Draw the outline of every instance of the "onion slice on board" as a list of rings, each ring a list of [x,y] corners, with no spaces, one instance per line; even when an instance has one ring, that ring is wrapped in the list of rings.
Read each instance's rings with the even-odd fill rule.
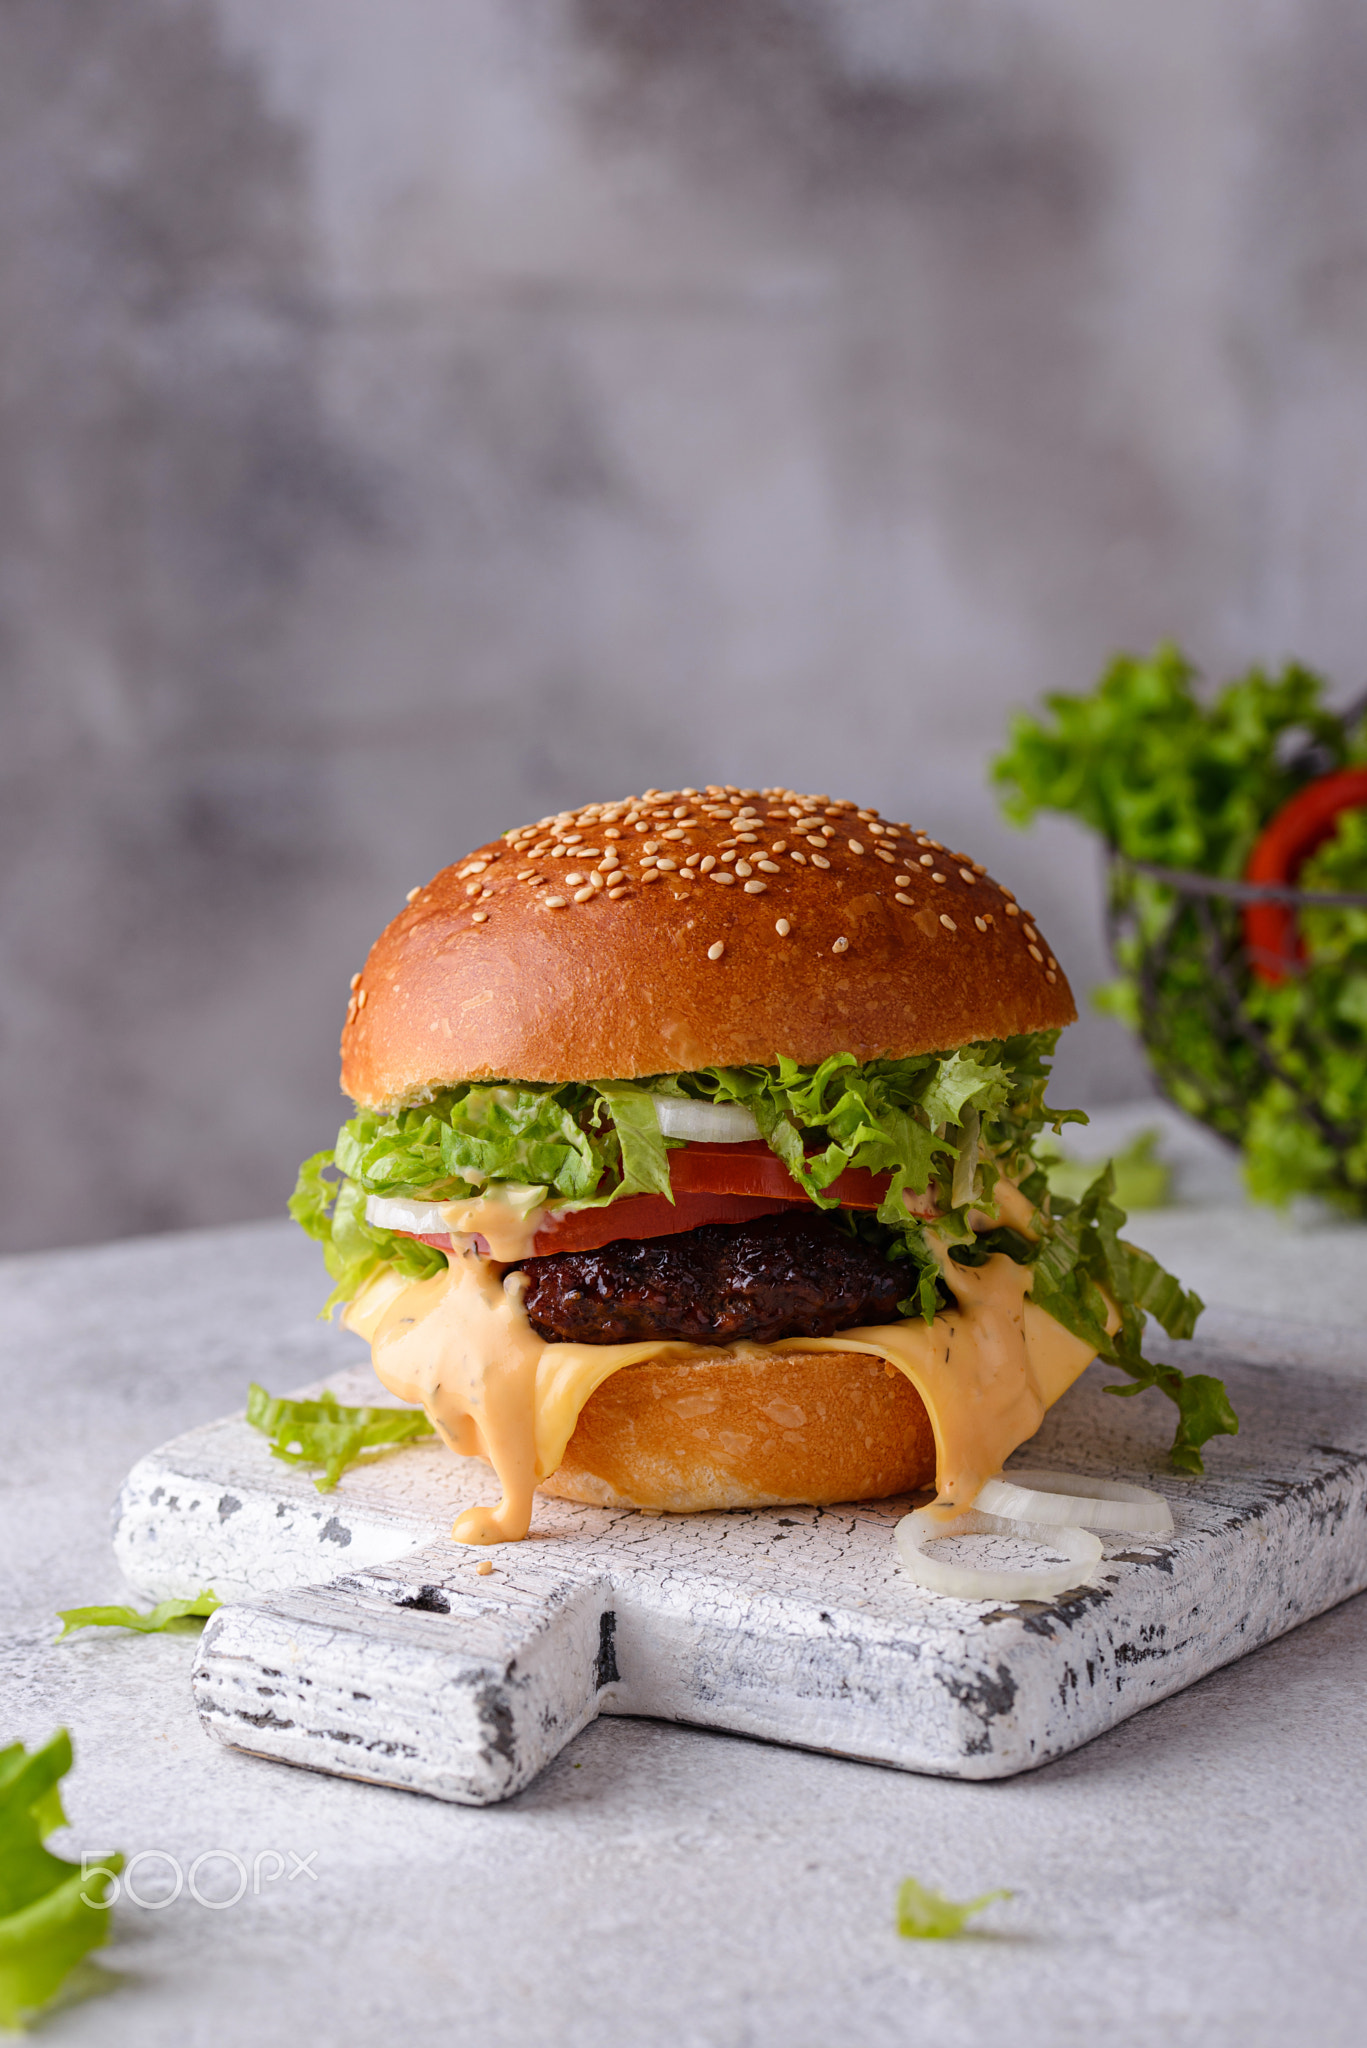
[[[742,1143],[760,1139],[761,1132],[752,1112],[741,1103],[715,1103],[674,1096],[653,1096],[661,1132],[663,1136],[703,1143]]]
[[[1159,1535],[1172,1535],[1174,1527],[1170,1506],[1160,1494],[1128,1482],[1112,1481],[1054,1471],[1018,1469],[984,1482],[972,1505],[981,1514],[1053,1528],[1070,1527]]]
[[[895,1539],[903,1568],[916,1583],[930,1591],[969,1600],[1013,1601],[1050,1599],[1088,1584],[1102,1560],[1102,1543],[1091,1531],[1074,1526],[1043,1528],[970,1509],[947,1522],[923,1508],[906,1515],[896,1526]],[[1068,1560],[1060,1565],[1003,1570],[974,1568],[930,1556],[924,1546],[933,1539],[976,1534],[1003,1535],[1035,1542]]]

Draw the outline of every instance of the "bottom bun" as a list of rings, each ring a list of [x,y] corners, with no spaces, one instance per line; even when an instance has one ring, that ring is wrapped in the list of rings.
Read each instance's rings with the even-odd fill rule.
[[[667,1356],[621,1369],[602,1384],[584,1406],[560,1466],[537,1488],[541,1493],[595,1505],[679,1512],[795,1504],[822,1504],[889,1497],[934,1484],[936,1457],[932,1428],[923,1401],[903,1374],[875,1356],[856,1352],[776,1352],[758,1347],[672,1361]]]

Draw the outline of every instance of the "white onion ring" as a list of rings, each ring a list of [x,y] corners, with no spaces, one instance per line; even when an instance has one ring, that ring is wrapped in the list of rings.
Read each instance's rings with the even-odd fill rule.
[[[946,1522],[925,1508],[901,1518],[894,1533],[902,1567],[915,1582],[927,1590],[967,1600],[1015,1601],[1052,1599],[1089,1583],[1102,1561],[1102,1543],[1092,1532],[1072,1525],[1045,1529],[971,1509]],[[923,1546],[938,1537],[986,1533],[1028,1538],[1064,1555],[1068,1562],[1058,1566],[1005,1571],[981,1570],[930,1557]]]
[[[404,1232],[439,1234],[448,1234],[450,1226],[442,1218],[443,1203],[369,1195],[366,1200],[365,1221],[376,1227]]]
[[[1173,1534],[1174,1525],[1169,1503],[1158,1493],[1128,1482],[1111,1481],[1053,1471],[1020,1468],[984,1482],[973,1503],[976,1510],[997,1517],[1051,1528],[1072,1527],[1164,1536]]]
[[[714,1143],[737,1143],[753,1141],[762,1135],[751,1111],[740,1103],[714,1103],[673,1096],[653,1096],[661,1131],[665,1136],[697,1142]]]

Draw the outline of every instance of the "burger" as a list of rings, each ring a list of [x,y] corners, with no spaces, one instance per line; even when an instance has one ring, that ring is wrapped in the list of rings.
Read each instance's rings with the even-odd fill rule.
[[[501,1497],[456,1519],[454,1539],[483,1545],[526,1536],[537,1492],[608,1507],[677,1512],[876,1499],[932,1487],[946,1513],[964,1508],[1096,1355],[1128,1375],[1118,1392],[1158,1384],[1180,1410],[1174,1456],[1199,1470],[1201,1441],[1227,1423],[1219,1383],[1143,1359],[1144,1313],[1187,1335],[1200,1303],[1123,1239],[1108,1172],[1075,1204],[1051,1198],[1035,1143],[1065,1119],[1044,1101],[1055,1038],[1076,1013],[1067,979],[1033,918],[978,862],[868,807],[783,790],[709,785],[584,806],[506,833],[414,891],[353,979],[342,1040],[342,1087],[356,1105],[335,1146],[304,1165],[291,1212],[323,1244],[345,1325],[368,1340],[379,1379],[400,1401],[420,1403],[450,1450],[490,1465]]]

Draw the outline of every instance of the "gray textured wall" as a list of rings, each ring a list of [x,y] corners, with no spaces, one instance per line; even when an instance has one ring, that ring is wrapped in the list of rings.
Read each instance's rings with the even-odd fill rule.
[[[507,822],[652,783],[784,781],[877,801],[981,852],[1034,905],[1080,986],[1101,973],[1094,858],[1061,826],[1019,840],[998,825],[982,772],[1012,703],[1085,682],[1111,647],[1180,635],[1210,668],[1296,650],[1356,687],[1367,659],[1367,13],[1343,0],[483,0],[0,0],[0,658],[3,680],[0,936],[4,1246],[24,1247],[276,1210],[298,1159],[335,1128],[335,1041],[349,973],[410,885]],[[1140,1070],[1115,1027],[1091,1020],[1075,1032],[1065,1084],[1098,1100],[1134,1091]]]

